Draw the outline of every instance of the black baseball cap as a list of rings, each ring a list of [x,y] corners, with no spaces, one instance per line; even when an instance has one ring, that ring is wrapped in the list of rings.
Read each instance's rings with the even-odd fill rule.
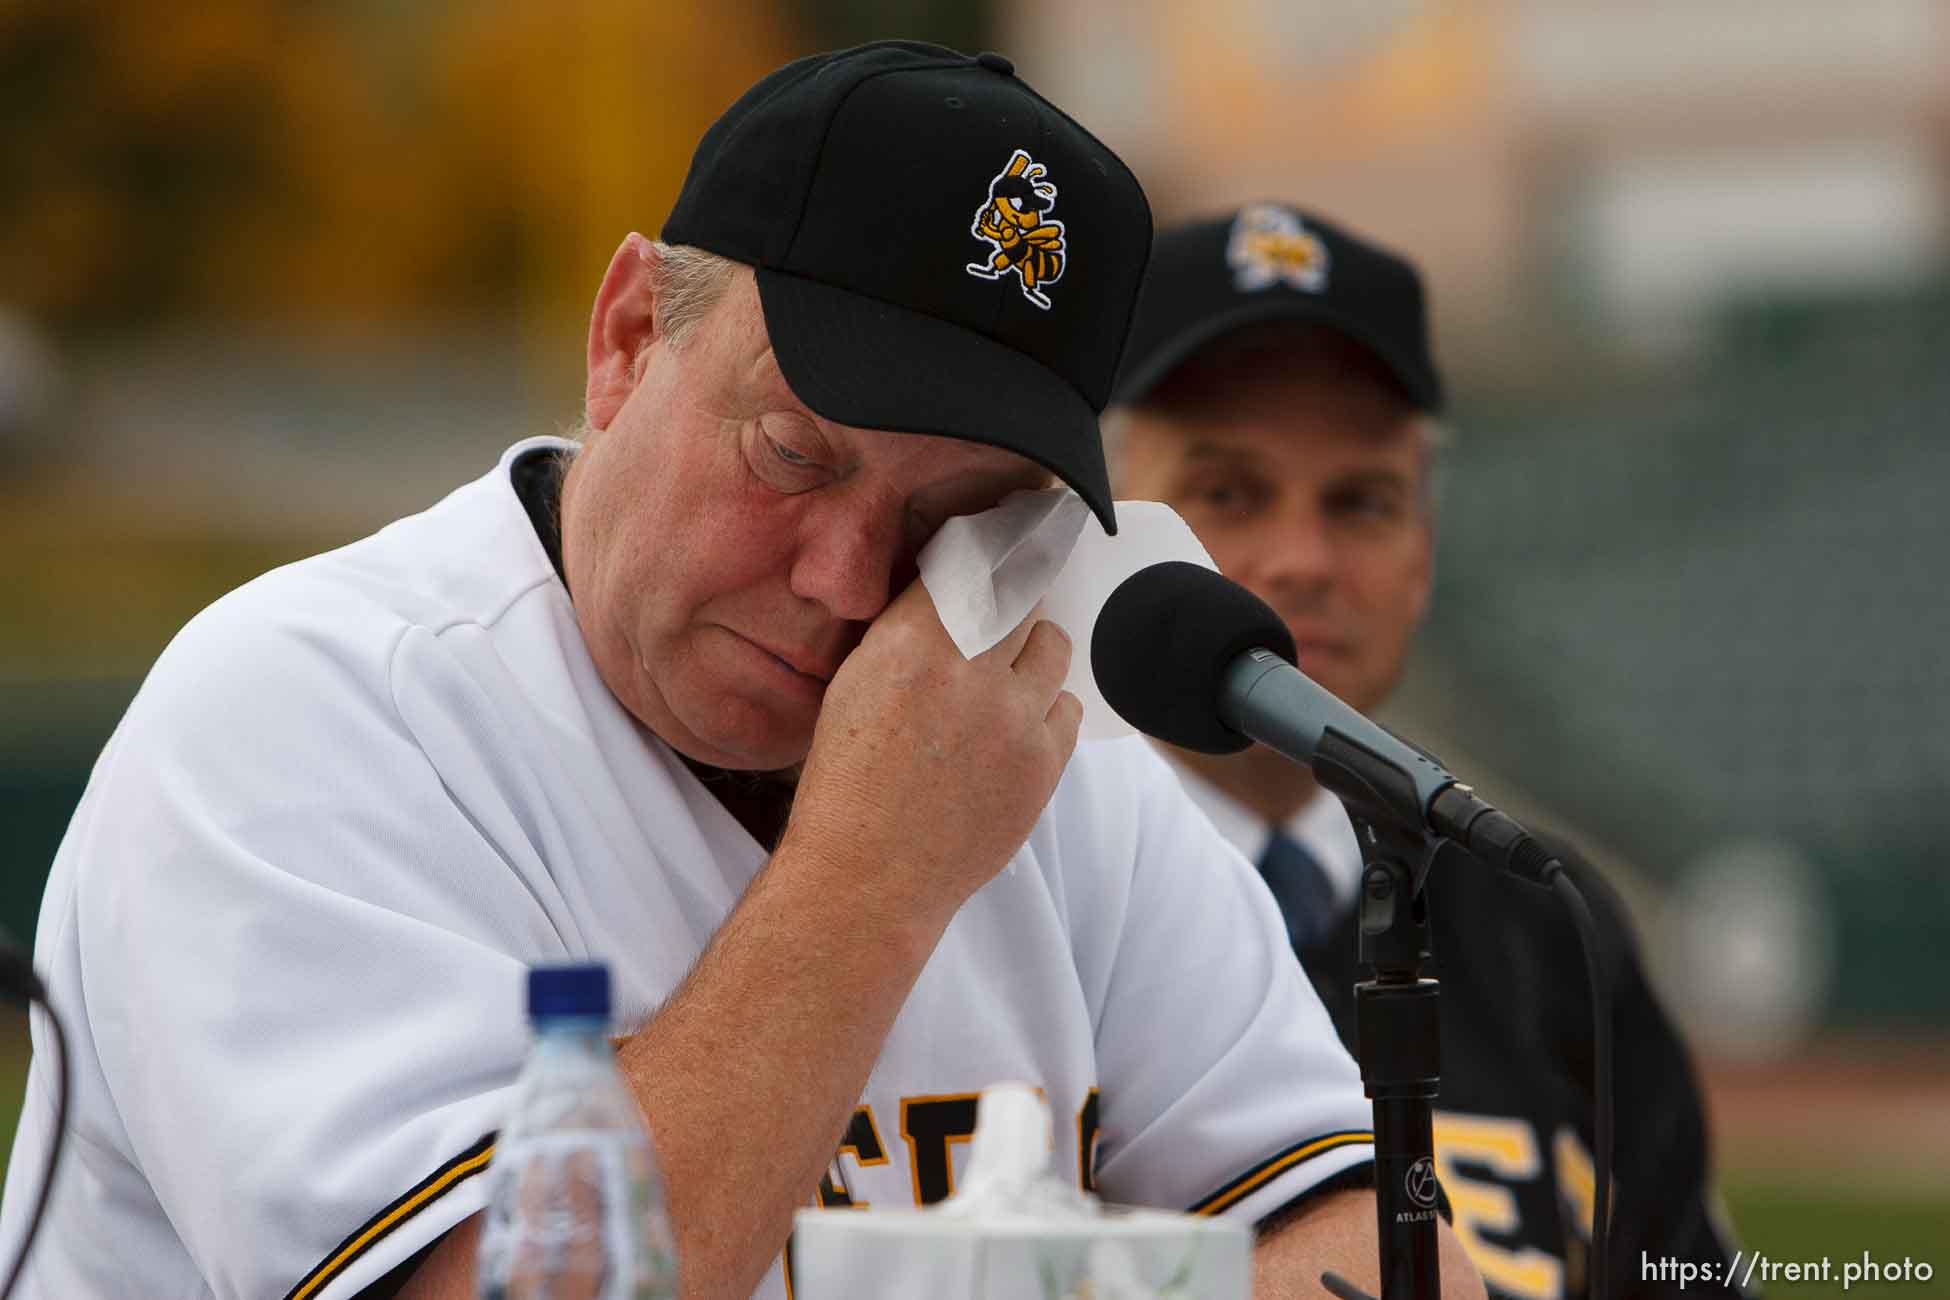
[[[1152,240],[1149,206],[1135,177],[1114,153],[1016,77],[1010,60],[993,52],[971,57],[937,45],[891,40],[798,60],[766,76],[706,131],[661,237],[753,265],[769,338],[787,383],[800,400],[824,418],[860,427],[949,436],[1013,451],[1050,469],[1077,491],[1112,533],[1115,523],[1097,419],[1109,396]]]
[[[1279,319],[1316,323],[1345,334],[1375,354],[1420,410],[1438,412],[1443,404],[1443,388],[1430,352],[1424,291],[1420,275],[1406,259],[1299,208],[1279,203],[1254,203],[1227,214],[1172,227],[1158,236],[1114,393],[1120,403],[1138,402],[1176,367],[1217,338],[1246,326]]]

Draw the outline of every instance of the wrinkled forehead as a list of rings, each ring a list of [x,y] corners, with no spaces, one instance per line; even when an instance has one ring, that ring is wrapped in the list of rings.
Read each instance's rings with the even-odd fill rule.
[[[1115,410],[1107,424],[1120,462],[1134,455],[1181,464],[1258,464],[1283,475],[1331,475],[1355,468],[1388,469],[1418,484],[1428,476],[1430,454],[1439,441],[1439,426],[1411,402],[1376,361],[1372,370],[1359,362],[1366,353],[1350,342],[1346,354],[1335,350],[1314,353],[1319,364],[1295,364],[1292,353],[1227,355],[1219,366],[1189,367],[1166,378],[1139,406]]]

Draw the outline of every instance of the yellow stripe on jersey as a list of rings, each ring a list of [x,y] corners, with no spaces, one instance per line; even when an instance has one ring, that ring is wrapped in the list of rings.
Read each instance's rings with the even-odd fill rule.
[[[495,1134],[488,1134],[467,1150],[455,1157],[346,1238],[327,1259],[308,1274],[285,1296],[284,1300],[308,1300],[375,1244],[454,1187],[487,1167],[495,1150]]]
[[[1190,1207],[1188,1212],[1203,1215],[1217,1215],[1281,1175],[1307,1161],[1330,1151],[1353,1145],[1372,1145],[1374,1138],[1371,1130],[1355,1130],[1334,1133],[1306,1141],[1274,1155]]]

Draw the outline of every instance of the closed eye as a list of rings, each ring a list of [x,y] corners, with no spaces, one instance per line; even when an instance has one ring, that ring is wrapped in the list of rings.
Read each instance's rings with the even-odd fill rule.
[[[785,464],[798,468],[806,468],[814,466],[817,462],[812,458],[768,436],[767,440],[774,454]]]
[[[798,493],[821,485],[831,477],[831,454],[815,427],[791,414],[774,412],[747,424],[743,442],[745,459],[753,474],[777,492]]]

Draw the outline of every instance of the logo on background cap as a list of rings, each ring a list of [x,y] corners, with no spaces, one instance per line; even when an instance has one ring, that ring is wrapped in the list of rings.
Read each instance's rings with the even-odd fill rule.
[[[1060,279],[1068,259],[1063,223],[1047,218],[1057,198],[1057,187],[1045,179],[1047,168],[1033,161],[1027,151],[1016,148],[1005,168],[989,181],[987,200],[978,208],[970,233],[992,246],[989,261],[968,264],[965,269],[971,276],[994,281],[1012,272],[1017,275],[1023,295],[1040,309],[1048,310],[1052,304],[1041,288]]]
[[[1281,283],[1302,291],[1319,292],[1326,287],[1330,260],[1326,245],[1306,229],[1297,213],[1272,204],[1256,204],[1242,209],[1232,226],[1226,253],[1239,292],[1254,292]]]

